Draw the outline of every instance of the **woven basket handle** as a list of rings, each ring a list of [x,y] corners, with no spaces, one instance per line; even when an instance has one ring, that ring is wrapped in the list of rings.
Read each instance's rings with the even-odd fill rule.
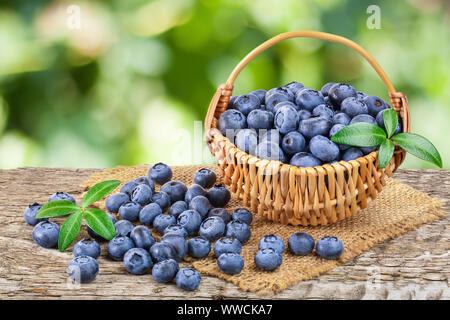
[[[315,31],[292,31],[280,34],[266,41],[253,50],[247,56],[246,55],[234,69],[228,78],[227,82],[219,87],[212,100],[207,113],[205,121],[205,128],[207,132],[211,128],[213,117],[219,115],[225,110],[232,92],[235,80],[245,66],[261,53],[276,44],[287,39],[299,37],[314,38],[326,40],[343,44],[349,47],[357,52],[366,59],[378,74],[388,90],[391,102],[398,102],[392,105],[403,118],[404,131],[408,132],[410,128],[409,111],[404,94],[397,92],[384,71],[378,63],[368,52],[355,42],[343,37],[327,33]]]

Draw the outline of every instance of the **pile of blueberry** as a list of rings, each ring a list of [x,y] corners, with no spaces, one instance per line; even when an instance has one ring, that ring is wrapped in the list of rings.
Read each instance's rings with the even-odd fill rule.
[[[194,183],[188,188],[183,182],[172,180],[172,168],[159,162],[150,168],[147,176],[143,176],[122,185],[120,192],[107,198],[105,205],[116,230],[116,236],[107,244],[108,256],[115,261],[122,261],[126,270],[132,274],[141,275],[150,272],[157,282],[166,283],[174,280],[179,288],[186,290],[194,290],[200,285],[201,277],[196,270],[189,268],[179,268],[178,262],[188,255],[194,258],[203,258],[209,255],[212,248],[219,270],[230,275],[241,273],[245,262],[241,255],[242,247],[251,237],[250,225],[253,219],[252,213],[244,208],[237,209],[230,214],[224,209],[231,197],[229,190],[221,185],[216,185],[216,176],[214,172],[204,168],[197,171],[194,176]],[[100,256],[101,248],[98,242],[106,240],[87,227],[88,234],[93,238],[86,238],[76,243],[73,249],[74,259],[68,264],[68,275],[76,282],[86,283],[94,280],[100,270],[96,259]],[[42,206],[35,203],[26,208],[24,215],[25,221],[34,227],[33,238],[38,245],[47,248],[57,247],[59,232],[59,225],[46,219],[36,220],[36,215]],[[281,265],[283,252],[285,247],[282,239],[275,235],[268,235],[259,241],[259,249],[254,258],[256,266],[265,271],[273,270]],[[315,253],[326,259],[337,259],[343,251],[343,243],[338,239],[331,236],[318,240]],[[306,233],[296,233],[289,238],[288,247],[293,254],[304,255],[312,252],[314,248],[314,239]],[[74,198],[67,193],[59,192],[51,196],[49,201],[64,200],[75,202]],[[154,238],[151,229],[162,236],[158,243]],[[122,218],[118,222],[112,213],[117,214]],[[162,185],[158,191],[154,190],[156,184]]]
[[[361,157],[377,149],[377,147],[352,147],[331,142],[330,138],[345,126],[359,122],[368,122],[379,126],[384,129],[383,112],[391,106],[377,96],[369,96],[362,92],[356,90],[351,85],[340,83],[328,83],[323,86],[320,91],[304,87],[301,83],[292,82],[284,86],[267,90],[257,90],[238,96],[232,96],[227,109],[219,118],[219,130],[241,150],[262,159],[276,160],[299,167],[313,167],[328,163],[333,163],[341,160],[348,161]],[[401,125],[399,121],[395,133],[401,132]]]

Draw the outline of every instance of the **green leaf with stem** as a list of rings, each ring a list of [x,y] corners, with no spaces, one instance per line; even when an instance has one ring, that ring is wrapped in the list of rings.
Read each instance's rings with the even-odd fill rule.
[[[58,240],[58,245],[59,251],[64,252],[62,251],[66,250],[76,237],[80,230],[82,221],[82,212],[78,211],[67,218],[61,227]]]
[[[120,181],[118,180],[109,180],[98,183],[88,190],[82,202],[82,208],[84,209],[86,208],[93,203],[101,199],[110,193],[120,185]]]
[[[430,141],[423,137],[419,135],[411,133],[400,133],[392,137],[392,140],[409,153],[419,158],[432,163],[442,168],[442,160],[440,155],[438,151],[435,147]]]
[[[353,146],[360,147],[365,147],[378,146],[383,143],[386,138],[386,133],[379,127],[373,124],[364,122],[358,122],[345,127],[340,130],[332,136],[331,140],[336,143]]]
[[[98,209],[91,208],[84,211],[84,218],[89,227],[95,232],[107,240],[110,240],[116,236],[116,231],[113,223],[112,222],[110,217],[104,212]]]
[[[394,133],[397,127],[398,122],[398,118],[397,113],[394,109],[388,109],[383,112],[383,121],[386,131],[388,138],[390,138]]]
[[[391,140],[387,139],[385,139],[385,140],[380,146],[378,153],[378,160],[380,168],[385,168],[393,157],[395,145],[394,144]]]
[[[77,205],[70,201],[64,200],[55,200],[57,201],[52,201],[47,203],[39,210],[37,216],[36,214],[36,218],[48,218],[62,216],[72,213],[81,211]]]

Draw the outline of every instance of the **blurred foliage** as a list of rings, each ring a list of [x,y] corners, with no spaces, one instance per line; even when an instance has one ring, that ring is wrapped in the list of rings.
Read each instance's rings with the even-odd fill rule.
[[[339,0],[245,0],[185,0],[37,1],[1,0],[0,5],[0,169],[28,165],[47,166],[98,167],[167,161],[172,164],[212,163],[213,159],[201,142],[201,125],[193,122],[203,120],[210,100],[217,86],[224,82],[236,63],[258,44],[279,33],[299,29],[319,30],[345,36],[361,44],[378,60],[398,90],[408,95],[412,116],[412,130],[432,140],[442,155],[445,168],[450,169],[449,119],[450,115],[450,8],[448,0],[373,1]],[[260,88],[268,89],[295,80],[317,89],[327,81],[349,82],[360,90],[387,99],[387,92],[373,70],[355,53],[343,46],[310,39],[291,39],[272,48],[252,62],[237,79],[235,93],[242,93]],[[381,8],[381,29],[370,30],[366,24],[368,18],[367,7],[375,3]],[[80,7],[81,29],[69,29],[67,22],[72,13],[67,11],[70,4]],[[403,167],[428,168],[428,164],[409,155]]]

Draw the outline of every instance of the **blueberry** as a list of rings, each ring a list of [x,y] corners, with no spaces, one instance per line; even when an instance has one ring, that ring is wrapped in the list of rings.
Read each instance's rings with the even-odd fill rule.
[[[332,122],[328,119],[323,117],[318,116],[320,117],[313,117],[303,120],[300,121],[298,131],[305,137],[311,138],[317,135],[322,135],[327,136],[331,127]]]
[[[273,111],[274,115],[281,107],[285,106],[289,106],[294,108],[297,112],[300,111],[300,107],[295,104],[295,103],[288,101],[284,101],[279,103],[274,107],[274,113]]]
[[[105,239],[92,230],[88,225],[87,227],[87,231],[90,236],[98,241],[104,241]],[[115,217],[111,214],[107,213],[111,220],[114,225],[116,222],[116,221]]]
[[[235,221],[239,221],[244,223],[248,225],[250,225],[253,219],[253,215],[252,214],[248,209],[244,208],[239,208],[235,210],[234,210],[232,214],[232,220]]]
[[[368,113],[368,109],[366,104],[365,103],[358,100],[354,97],[349,97],[344,100],[341,105],[341,111],[345,113],[350,117],[352,118],[358,115],[362,114],[366,114]]]
[[[222,253],[218,258],[217,263],[220,270],[225,273],[230,275],[239,274],[242,270],[244,266],[244,260],[239,254],[233,253]]]
[[[134,226],[130,221],[126,220],[119,220],[114,224],[116,232],[116,236],[129,236],[134,227]]]
[[[248,128],[259,130],[262,129],[270,129],[273,127],[274,119],[274,114],[271,112],[265,110],[257,109],[255,110],[254,110],[249,113],[247,118]]]
[[[275,128],[279,130],[280,133],[284,134],[288,133],[297,129],[298,123],[298,117],[297,110],[294,108],[290,106],[283,106],[279,108],[278,109],[274,118],[274,124]]]
[[[213,250],[216,257],[219,257],[221,254],[231,252],[229,253],[233,253],[240,254],[242,250],[242,245],[240,241],[236,238],[232,237],[223,237],[218,240],[214,243]]]
[[[368,112],[372,117],[376,117],[378,113],[382,110],[389,108],[389,105],[380,98],[376,96],[368,96],[364,97],[363,101],[367,106],[368,108]]]
[[[148,251],[142,248],[132,248],[126,252],[123,259],[124,265],[127,271],[132,274],[139,275],[145,274],[149,271],[153,264],[152,259]]]
[[[294,81],[285,85],[283,88],[285,88],[292,92],[294,96],[299,90],[300,90],[304,88],[304,85],[298,82]]]
[[[211,206],[210,202],[207,197],[201,195],[194,197],[189,203],[189,209],[197,211],[200,214],[202,219],[204,219],[208,213],[211,208]]]
[[[335,114],[333,118],[332,123],[333,126],[337,124],[341,124],[345,126],[349,124],[351,120],[351,119],[346,113],[340,112],[336,114]]]
[[[311,112],[307,110],[301,109],[303,110],[298,111],[298,115],[299,121],[307,119],[311,117]]]
[[[227,135],[227,130],[234,130],[243,129],[247,127],[247,123],[246,116],[239,111],[234,109],[228,109],[222,113],[219,119],[219,122],[218,127],[222,134],[225,136]]]
[[[89,256],[95,259],[96,259],[100,256],[101,250],[100,246],[96,241],[92,239],[88,239],[84,238],[75,244],[73,249],[73,253],[75,257],[82,256]]]
[[[188,249],[188,245],[185,238],[183,236],[175,234],[166,234],[161,238],[160,243],[163,243],[168,245],[172,247],[174,254],[174,259],[178,261],[183,259],[187,253]]]
[[[69,201],[75,203],[76,203],[74,197],[69,194],[65,192],[57,192],[53,194],[52,194],[48,201],[51,202],[51,201],[64,200]]]
[[[217,217],[209,217],[202,222],[199,229],[200,236],[204,237],[210,241],[214,241],[218,239],[224,235],[226,226],[224,222],[221,218]]]
[[[168,213],[176,218],[183,212],[187,210],[188,210],[188,204],[184,201],[178,201],[171,205],[171,206],[168,211]]]
[[[251,232],[248,225],[242,222],[238,221],[232,221],[227,224],[226,231],[226,237],[234,237],[238,239],[241,243],[245,243],[249,240],[251,236]]]
[[[173,259],[169,259],[158,262],[154,265],[152,269],[152,275],[154,280],[160,283],[167,283],[173,280],[175,277],[179,269],[178,263]]]
[[[345,152],[342,157],[343,162],[344,161],[348,161],[356,159],[363,156],[363,152],[358,148],[354,147],[352,147],[345,151]]]
[[[322,104],[317,106],[313,109],[312,114],[314,116],[321,116],[330,120],[333,120],[334,115],[334,111],[330,108],[325,105],[326,104]]]
[[[129,181],[125,183],[124,183],[121,188],[120,191],[121,193],[125,193],[126,194],[130,197],[134,188],[140,183],[138,183],[134,181]]]
[[[208,213],[207,217],[218,217],[222,219],[225,223],[226,224],[231,221],[231,216],[225,209],[221,208],[212,208]]]
[[[116,236],[109,242],[108,247],[108,253],[111,258],[116,261],[122,261],[125,254],[128,250],[135,247],[135,245],[132,239],[126,236]]]
[[[167,227],[172,224],[175,224],[177,219],[173,216],[168,214],[161,214],[157,216],[156,216],[153,221],[153,227],[158,233],[162,234]]]
[[[283,88],[275,88],[270,90],[266,93],[265,102],[266,110],[271,111],[269,112],[275,113],[275,108],[278,104],[282,102],[287,101],[293,102],[294,100],[294,95],[290,90]]]
[[[220,184],[218,184],[208,190],[207,195],[207,197],[209,201],[213,207],[223,207],[227,205],[231,198],[231,194],[229,190],[224,186]]]
[[[270,235],[266,235],[259,241],[258,248],[261,250],[270,248],[281,254],[284,251],[285,247],[284,243],[281,237],[278,236],[273,234],[268,234]]]
[[[292,155],[302,151],[305,147],[306,143],[305,139],[302,134],[296,131],[292,131],[285,135],[283,138],[281,147],[285,154]]]
[[[259,97],[253,94],[245,94],[240,96],[235,100],[234,105],[236,109],[246,116],[249,115],[250,112],[259,108],[261,104]]]
[[[281,265],[282,261],[282,255],[278,252],[271,248],[268,248],[264,249],[258,250],[254,258],[254,261],[257,267],[262,270],[267,271],[271,271],[277,268]]]
[[[40,222],[44,221],[48,221],[47,220],[46,218],[39,219],[36,219],[36,216],[38,212],[42,206],[41,204],[35,202],[27,207],[24,212],[24,218],[27,224],[34,226]]]
[[[279,145],[279,144],[274,143],[266,140],[263,140],[263,141],[259,143],[256,149],[256,156],[261,159],[262,159],[285,162],[286,161],[286,157],[283,151]]]
[[[152,196],[152,202],[158,204],[161,208],[163,212],[167,210],[170,206],[171,200],[169,196],[166,192],[162,191],[158,191],[160,192],[155,192]]]
[[[266,90],[260,89],[257,90],[253,90],[255,91],[250,92],[250,94],[256,95],[258,98],[260,102],[258,103],[263,104],[265,103],[265,100]]]
[[[166,243],[163,243],[159,242],[157,243],[156,243],[151,247],[149,251],[154,262],[159,262],[170,259],[174,259],[175,261],[176,255],[172,246]]]
[[[157,163],[149,168],[148,175],[148,177],[156,183],[160,185],[162,185],[172,179],[172,169],[167,165],[163,163]]]
[[[377,125],[377,123],[375,119],[371,116],[367,114],[359,114],[361,115],[356,115],[350,122],[350,124],[358,123],[359,122],[363,122],[370,123],[376,125]]]
[[[174,234],[180,236],[181,236],[185,239],[187,239],[188,235],[187,231],[181,225],[177,224],[174,224],[167,226],[163,233],[163,235],[170,234]]]
[[[281,140],[282,136],[278,130],[276,129],[272,129],[268,130],[261,130],[259,131],[260,143],[264,141],[273,142],[271,143],[279,144]]]
[[[253,129],[242,129],[237,133],[235,139],[235,143],[236,147],[245,152],[250,154],[255,155],[256,149],[258,142],[258,136],[255,130]]]
[[[130,201],[130,197],[125,193],[118,193],[113,195],[112,195],[107,198],[105,204],[106,209],[111,212],[117,213],[119,209],[125,202],[129,202]]]
[[[143,224],[148,225],[152,225],[154,220],[156,216],[161,215],[163,211],[159,205],[155,203],[150,203],[141,209],[139,213],[139,221]]]
[[[33,229],[32,236],[35,242],[40,246],[46,248],[51,248],[56,247],[58,243],[59,231],[59,226],[55,223],[47,221],[42,221],[37,224]]]
[[[300,232],[298,232],[291,235],[288,240],[288,245],[289,249],[293,254],[298,255],[305,255],[310,253],[313,251],[315,242],[314,241],[313,237],[306,233]]]
[[[204,188],[211,188],[215,183],[217,178],[215,172],[211,170],[206,168],[202,168],[202,169],[197,170],[194,175],[194,182]],[[205,195],[203,194],[196,194],[199,195]]]
[[[188,254],[193,257],[196,258],[203,258],[207,256],[208,256],[209,252],[210,252],[211,248],[210,242],[204,237],[200,236],[192,238],[188,241]]]
[[[149,250],[152,245],[156,242],[152,235],[151,231],[146,227],[142,225],[141,225],[134,227],[130,234],[130,238],[132,239],[135,244],[136,248],[142,248],[146,250]]]
[[[177,272],[176,277],[176,285],[180,288],[184,290],[191,291],[197,289],[200,284],[201,280],[201,276],[200,275],[196,270],[189,268],[182,268]]]
[[[153,193],[155,190],[155,182],[147,177],[146,176],[142,176],[137,178],[132,182],[135,182],[139,184],[144,184],[148,186],[149,186]],[[132,194],[132,190],[130,195],[131,196]]]
[[[192,199],[197,196],[206,196],[207,192],[201,185],[197,184],[192,184],[188,189],[185,195],[184,201],[188,204],[189,204]]]
[[[319,91],[307,88],[304,88],[296,93],[295,100],[296,104],[302,109],[307,109],[305,110],[311,111],[317,106],[325,103],[323,95],[319,92]]]
[[[332,86],[336,84],[337,83],[331,82],[330,83],[326,83],[321,89],[321,92],[324,97],[327,96],[328,96],[330,90]]]
[[[97,275],[99,271],[99,266],[97,261],[93,258],[89,256],[78,256],[71,260],[68,266],[67,272],[70,278],[74,281],[78,283],[87,283],[93,281]]]
[[[234,104],[236,100],[239,97],[237,96],[231,96],[229,101],[228,106],[229,109],[233,109],[235,108]]]
[[[339,131],[346,126],[342,124],[336,124],[330,129],[329,136],[330,138],[336,134]],[[348,145],[342,144],[338,144],[337,143],[339,150],[343,151],[348,149],[351,147]]]
[[[319,166],[322,164],[320,160],[311,154],[306,152],[301,152],[296,154],[291,158],[290,163],[291,165],[299,167],[312,167]]]
[[[373,146],[375,147],[361,147],[359,148],[364,155],[366,155],[374,151],[378,150],[379,147],[377,146]]]
[[[135,202],[125,202],[119,209],[119,214],[122,219],[128,220],[132,222],[134,222],[138,220],[140,212],[142,208],[140,204]]]
[[[193,210],[186,210],[178,216],[178,222],[181,226],[185,228],[189,235],[195,235],[197,234],[201,224],[202,220],[201,216],[197,211]]]
[[[135,202],[141,205],[141,206],[145,206],[146,205],[152,201],[152,191],[150,187],[148,185],[144,184],[138,184],[140,185],[136,186],[132,193],[131,197],[131,201]]]
[[[335,159],[339,156],[339,149],[338,145],[327,138],[321,135],[317,135],[311,139],[309,144],[311,152],[314,156],[321,160],[325,162],[330,162]]]
[[[337,83],[332,86],[329,90],[329,94],[328,95],[331,103],[337,108],[339,108],[344,100],[345,99],[351,97],[355,97],[356,99],[357,95],[356,90],[350,85],[341,83]]]
[[[166,192],[170,197],[171,200],[171,204],[181,200],[184,200],[186,192],[187,192],[187,188],[185,184],[179,181],[170,181],[166,183],[161,187],[160,191]]]
[[[331,260],[335,260],[339,258],[343,252],[344,248],[343,242],[339,239],[335,237],[333,237],[327,236],[322,238],[317,241],[316,249],[316,253],[321,257],[325,259]]]
[[[376,119],[377,125],[383,129],[384,131],[385,129],[385,127],[383,117],[384,112],[389,109],[386,109],[382,110],[377,114]],[[395,134],[399,133],[401,130],[401,125],[399,120],[396,129],[394,133]]]

